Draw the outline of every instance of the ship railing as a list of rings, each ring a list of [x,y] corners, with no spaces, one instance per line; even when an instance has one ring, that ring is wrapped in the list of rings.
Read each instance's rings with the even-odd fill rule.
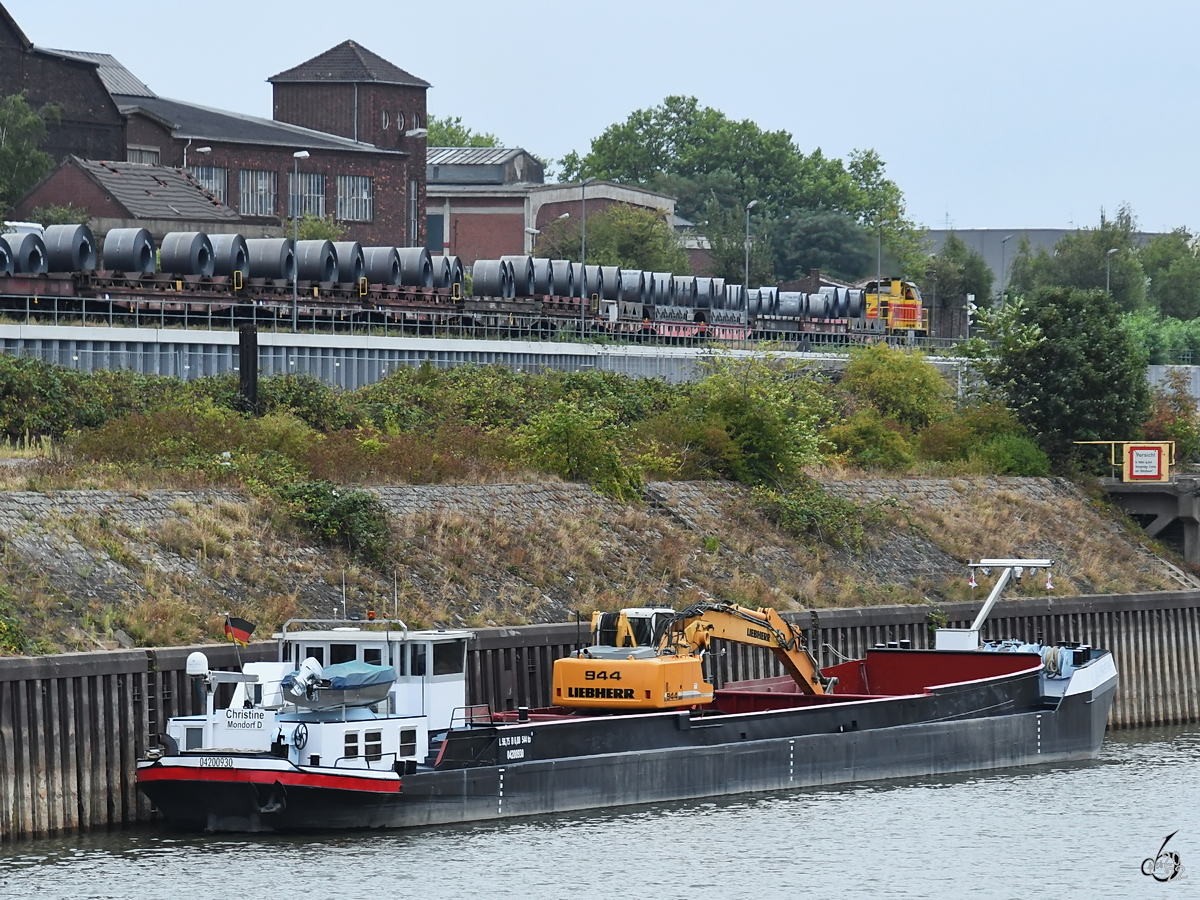
[[[461,728],[468,728],[474,725],[490,725],[494,724],[490,705],[481,704],[455,708],[452,712],[450,729]]]

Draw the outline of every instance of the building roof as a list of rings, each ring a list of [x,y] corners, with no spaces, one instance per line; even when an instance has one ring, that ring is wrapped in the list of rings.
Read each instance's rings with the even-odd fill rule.
[[[526,151],[519,148],[485,147],[428,147],[426,153],[426,165],[498,165]]]
[[[238,213],[221,203],[190,177],[175,168],[133,163],[109,161],[90,161],[71,156],[62,164],[76,166],[127,211],[133,219],[175,219],[193,221],[241,221]]]
[[[156,96],[150,88],[110,54],[53,49],[37,47],[39,51],[65,58],[79,60],[97,65],[99,77],[110,94],[152,98]]]
[[[121,112],[127,115],[140,111],[159,121],[171,130],[174,137],[237,143],[284,146],[295,149],[352,151],[406,155],[404,151],[382,149],[370,144],[290,124],[159,97],[142,97],[119,95],[114,97]]]
[[[267,80],[272,83],[319,82],[363,83],[370,82],[428,88],[429,83],[407,72],[350,39],[301,64],[271,77]]]

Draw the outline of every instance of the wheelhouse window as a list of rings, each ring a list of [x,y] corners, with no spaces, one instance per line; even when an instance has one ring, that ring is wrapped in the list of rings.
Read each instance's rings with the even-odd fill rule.
[[[307,646],[301,660],[311,657],[316,660],[318,664],[324,666],[324,648],[319,646]]]
[[[335,664],[353,661],[357,660],[357,646],[354,644],[330,644],[330,664]]]
[[[426,663],[426,644],[412,644],[411,651],[412,655],[411,662],[411,675],[417,677],[421,677],[426,675],[427,668]]]
[[[357,732],[346,732],[344,738],[344,758],[351,759],[359,758],[359,736]]]
[[[337,180],[337,219],[345,221],[371,221],[373,214],[373,195],[372,178],[365,176],[354,176],[338,175]]]
[[[379,648],[364,648],[363,653],[363,662],[369,664],[378,666],[382,664],[382,650]]]
[[[276,215],[277,203],[277,188],[278,174],[273,171],[249,170],[239,170],[239,211],[243,216],[268,217]]]
[[[454,641],[434,644],[433,651],[433,676],[459,674],[465,670],[465,641]]]
[[[309,215],[324,219],[326,212],[325,196],[326,192],[326,176],[322,174],[301,172],[299,178],[299,198],[296,193],[295,173],[288,173],[288,208],[290,217],[296,217],[297,198],[299,200],[300,216]]]
[[[188,173],[204,188],[223,204],[226,203],[227,191],[227,171],[224,167],[206,166],[194,166],[187,169]]]

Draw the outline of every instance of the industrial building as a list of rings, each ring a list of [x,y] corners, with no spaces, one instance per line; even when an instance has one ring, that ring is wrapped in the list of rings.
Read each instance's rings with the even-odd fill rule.
[[[0,5],[0,92],[23,92],[34,107],[54,102],[62,111],[60,123],[50,123],[46,149],[59,164],[68,158],[182,168],[242,220],[260,228],[276,226],[298,206],[300,214],[331,215],[346,226],[348,236],[365,244],[408,246],[424,243],[426,93],[430,85],[352,41],[346,41],[297,66],[272,76],[274,119],[265,119],[156,96],[154,91],[109,54],[45,49],[32,44],[6,10]],[[18,213],[63,200],[63,177],[56,172],[17,203]],[[294,153],[306,151],[296,183]]]
[[[544,184],[544,167],[536,158],[521,148],[428,148],[426,162],[427,192],[427,246],[431,252],[459,256],[467,266],[479,259],[491,259],[510,254],[529,254],[536,250],[536,239],[543,228],[562,216],[581,216],[585,192],[579,183]],[[669,196],[633,186],[597,181],[586,185],[586,204],[588,218],[616,202],[659,211],[669,222],[674,220],[675,200]]]

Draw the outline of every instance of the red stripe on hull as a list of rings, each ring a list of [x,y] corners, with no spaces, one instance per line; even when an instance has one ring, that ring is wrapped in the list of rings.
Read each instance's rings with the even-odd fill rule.
[[[340,776],[292,771],[186,767],[178,766],[153,766],[138,770],[138,782],[171,781],[214,782],[239,782],[259,784],[271,784],[278,782],[286,786],[319,788],[376,793],[399,793],[401,788],[399,778],[395,781],[348,776]]]

